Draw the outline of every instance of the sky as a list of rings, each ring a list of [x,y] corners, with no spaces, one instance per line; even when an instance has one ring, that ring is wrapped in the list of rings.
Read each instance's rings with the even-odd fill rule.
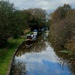
[[[75,8],[75,0],[10,0],[8,1],[14,4],[16,8],[21,10],[31,8],[41,8],[45,10],[49,13],[52,13],[56,8],[65,4],[69,4],[73,7],[71,8]]]

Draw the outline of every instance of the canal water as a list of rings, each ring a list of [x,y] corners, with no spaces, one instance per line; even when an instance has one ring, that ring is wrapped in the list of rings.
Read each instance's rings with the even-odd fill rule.
[[[10,75],[75,75],[75,62],[74,64],[75,60],[73,59],[69,59],[69,56],[65,55],[67,54],[60,53],[57,49],[57,51],[53,49],[55,48],[51,47],[51,44],[48,39],[48,32],[45,32],[45,33],[38,37],[38,38],[31,48],[29,48],[25,49],[21,46],[15,56],[12,67]]]

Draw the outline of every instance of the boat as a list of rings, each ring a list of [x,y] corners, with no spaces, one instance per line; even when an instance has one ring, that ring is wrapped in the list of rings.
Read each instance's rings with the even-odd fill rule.
[[[26,39],[25,40],[25,44],[26,48],[31,47],[33,45],[33,41],[31,35],[27,35]]]

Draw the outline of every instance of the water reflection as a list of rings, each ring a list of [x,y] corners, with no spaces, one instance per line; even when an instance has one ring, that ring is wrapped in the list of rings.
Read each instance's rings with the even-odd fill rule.
[[[10,75],[25,75],[26,73],[26,68],[25,63],[19,62],[18,63],[15,59],[15,63],[13,63],[12,73],[11,71]]]
[[[38,38],[37,42],[35,42],[34,46],[32,48],[28,49],[24,49],[20,48],[15,56],[14,61],[14,65],[12,71],[15,73],[12,75],[73,75],[69,67],[68,66],[72,64],[68,64],[68,61],[63,59],[64,58],[59,57],[59,54],[57,57],[57,53],[54,52],[54,50],[48,42],[47,37],[48,39],[48,34],[46,37],[46,33],[44,34]],[[17,66],[21,68],[19,69],[17,69]],[[17,70],[19,71],[16,71]],[[18,74],[19,73],[21,74]]]

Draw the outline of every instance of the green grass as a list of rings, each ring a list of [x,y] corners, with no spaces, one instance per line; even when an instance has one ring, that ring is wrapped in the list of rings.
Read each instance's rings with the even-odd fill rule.
[[[23,37],[16,39],[12,39],[8,40],[8,42],[5,48],[1,48],[0,51],[0,75],[6,75],[7,71],[9,67],[10,62],[15,51],[22,42],[23,42],[24,38],[25,37]]]
[[[72,51],[68,50],[62,50],[59,52],[67,54],[72,54]]]
[[[63,50],[59,52],[68,54],[70,52],[67,50]]]

